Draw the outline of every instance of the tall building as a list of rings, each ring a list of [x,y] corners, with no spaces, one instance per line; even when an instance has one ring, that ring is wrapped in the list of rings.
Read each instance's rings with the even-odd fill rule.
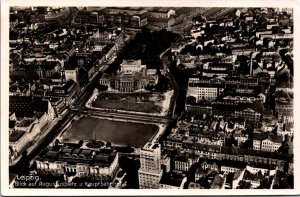
[[[140,157],[141,167],[139,170],[139,188],[142,189],[159,189],[159,183],[163,172],[161,168],[161,148],[160,144],[157,143],[147,142],[140,152]]]

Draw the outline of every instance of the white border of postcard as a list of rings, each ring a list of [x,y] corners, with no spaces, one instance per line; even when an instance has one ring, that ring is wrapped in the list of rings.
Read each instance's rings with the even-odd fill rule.
[[[120,0],[106,1],[100,0],[96,1],[90,0],[81,1],[75,0],[46,0],[42,1],[38,0],[1,0],[1,174],[1,194],[7,196],[15,195],[46,196],[58,195],[65,196],[82,196],[86,195],[90,196],[97,195],[163,195],[281,195],[300,195],[299,183],[300,179],[299,175],[300,169],[299,155],[297,151],[300,147],[300,143],[296,143],[299,139],[299,133],[296,131],[300,128],[300,124],[295,120],[300,120],[300,116],[296,112],[300,105],[295,101],[299,101],[299,92],[300,80],[299,76],[300,72],[299,62],[299,56],[296,52],[300,51],[299,43],[300,35],[299,31],[300,27],[299,23],[300,17],[299,13],[300,9],[300,0],[244,0],[240,1],[236,0],[168,0],[161,1],[155,0]],[[9,73],[8,69],[9,55],[8,45],[9,33],[9,6],[96,6],[103,7],[107,6],[146,7],[278,7],[293,8],[294,16],[294,27],[295,31],[294,42],[295,79],[294,84],[295,96],[294,113],[295,127],[294,150],[294,181],[294,189],[276,190],[270,190],[266,189],[262,190],[197,190],[193,189],[185,190],[147,190],[143,189],[135,190],[117,190],[107,189],[103,190],[97,189],[9,189],[9,184],[8,177],[9,173],[8,168],[8,147],[8,133],[8,106],[8,95]]]

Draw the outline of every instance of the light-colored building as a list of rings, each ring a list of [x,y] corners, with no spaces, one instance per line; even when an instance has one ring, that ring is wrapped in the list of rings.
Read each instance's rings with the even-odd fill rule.
[[[199,159],[199,157],[195,155],[191,155],[183,154],[185,155],[180,155],[175,158],[175,170],[187,172],[193,164],[197,163]]]
[[[245,95],[240,94],[236,94],[232,93],[232,94],[227,93],[225,97],[224,95],[223,99],[226,101],[243,102],[249,102],[247,103],[252,102],[259,101],[263,103],[265,102],[266,97],[265,95],[261,93],[255,96],[252,95],[252,96],[244,94]]]
[[[266,166],[268,165],[262,166],[264,165],[259,166],[251,165],[253,166],[247,165],[246,167],[246,171],[247,170],[253,174],[259,173],[260,171],[263,175],[270,176],[274,176],[276,172],[276,167],[274,166]]]
[[[176,12],[175,10],[166,8],[155,8],[151,10],[150,8],[149,13],[150,17],[155,18],[170,18],[171,16],[175,16]]]
[[[146,65],[142,65],[141,60],[123,60],[123,61],[120,66],[121,72],[130,73],[137,72],[141,72],[143,69],[146,70]]]
[[[219,162],[217,161],[211,160],[207,160],[205,161],[201,164],[201,168],[205,170],[208,169],[213,171],[217,171],[218,173],[219,169],[219,164],[218,166]]]
[[[258,122],[260,119],[261,114],[252,109],[248,108],[240,111],[235,111],[235,116],[236,118],[241,117],[251,122]]]
[[[262,146],[262,141],[268,138],[268,136],[264,134],[256,133],[254,133],[253,138],[253,150],[261,150]]]
[[[79,81],[79,70],[77,66],[76,68],[72,69],[65,69],[65,71],[64,72],[66,81],[68,81],[72,80],[76,83],[80,82]]]
[[[148,84],[153,85],[157,84],[158,83],[158,79],[157,70],[155,69],[148,69],[147,68],[146,73],[148,80]]]
[[[221,172],[224,172],[224,174],[233,173],[234,173],[239,170],[241,171],[245,169],[246,165],[246,162],[238,161],[223,160],[221,163]]]
[[[170,173],[164,173],[160,181],[159,186],[160,189],[183,189],[185,184],[187,180],[187,177],[184,177],[182,174],[173,172],[168,172]]]
[[[109,179],[113,178],[119,166],[118,161],[118,153],[113,152],[109,154],[96,153],[95,151],[88,149],[79,149],[63,148],[58,151],[48,151],[44,156],[40,156],[35,160],[36,164],[37,171],[41,173],[49,173],[55,175],[63,175],[67,173],[79,177],[87,177],[92,176],[96,178],[102,178],[104,177]]]
[[[101,78],[99,82],[101,85],[105,85],[108,86],[109,90],[113,89],[122,92],[134,92],[136,91],[145,89],[147,85],[156,85],[158,81],[158,75],[156,74],[156,70],[152,69],[146,69],[146,65],[142,65],[140,60],[123,60],[122,64],[120,65],[120,69],[116,76],[107,76],[107,75]]]
[[[189,59],[185,58],[187,59],[182,59],[178,58],[177,61],[177,65],[182,64],[186,66],[188,68],[193,68],[197,65],[196,64],[195,58],[190,57]]]
[[[161,145],[157,143],[147,142],[141,150],[140,153],[140,158],[141,166],[138,172],[139,180],[139,188],[142,189],[159,189],[159,183],[162,176],[163,172],[161,168]]]
[[[267,139],[263,140],[262,139],[262,143],[261,150],[264,151],[273,152],[277,151],[282,144],[283,139],[282,136],[269,135]]]
[[[241,146],[246,140],[247,142],[248,136],[247,134],[238,133],[234,133],[233,135],[235,139],[236,141],[237,139],[238,145],[239,146]]]
[[[199,101],[203,99],[209,100],[213,100],[218,97],[217,96],[223,92],[224,88],[225,87],[215,84],[207,84],[201,83],[199,79],[197,78],[190,78],[189,81],[188,86],[187,97],[192,96],[195,98],[195,102],[197,103]]]
[[[10,159],[12,160],[21,154],[25,149],[26,148],[34,142],[34,140],[38,134],[40,134],[42,128],[48,123],[47,114],[45,113],[38,118],[24,118],[20,121],[17,121],[15,126],[13,130],[10,134],[9,140],[10,152]]]
[[[189,87],[188,90],[188,95],[190,96],[194,96],[196,98],[196,102],[203,99],[212,100],[213,100],[219,95],[219,91],[220,91],[218,87]]]

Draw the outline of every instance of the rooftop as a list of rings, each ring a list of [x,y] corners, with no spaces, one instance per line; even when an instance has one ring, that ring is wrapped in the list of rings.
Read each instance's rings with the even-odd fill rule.
[[[263,174],[255,173],[257,174],[253,174],[249,171],[247,170],[246,169],[243,177],[243,180],[258,181],[262,180],[264,177],[264,175]]]
[[[268,140],[272,141],[270,142],[278,143],[282,143],[283,141],[283,140],[282,136],[270,135],[268,136]]]
[[[160,181],[160,184],[171,185],[171,186],[180,187],[181,184],[183,179],[184,179],[184,176],[181,174],[173,172],[168,172],[170,173],[164,173]]]
[[[9,121],[9,128],[12,129],[15,127],[16,121],[10,120]]]
[[[55,150],[55,151],[51,150],[47,151],[44,155],[40,155],[37,159],[37,160],[44,161],[58,161],[65,162],[71,165],[81,164],[85,164],[93,166],[104,167],[109,167],[117,155],[114,151],[109,154],[108,152],[103,153],[100,151],[94,151],[90,149],[71,148],[67,148],[63,147],[59,150]]]
[[[9,138],[9,142],[15,142],[19,140],[26,132],[24,131],[17,130],[15,131],[11,134],[10,134]]]
[[[253,139],[253,140],[257,140],[261,141],[267,139],[268,137],[268,135],[267,134],[255,133],[254,132]]]
[[[147,142],[142,149],[143,150],[156,150],[154,149],[160,148],[160,144],[157,143]]]
[[[27,127],[31,125],[35,120],[34,118],[24,118],[21,122],[17,123],[17,125],[15,126],[20,127]]]
[[[40,97],[20,96],[9,96],[9,111],[11,112],[15,112],[17,117],[33,117],[35,113],[35,111],[38,112],[48,112],[48,100],[44,100],[44,99]]]

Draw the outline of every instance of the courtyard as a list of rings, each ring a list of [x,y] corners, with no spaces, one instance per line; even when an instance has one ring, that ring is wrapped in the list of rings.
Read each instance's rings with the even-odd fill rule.
[[[164,99],[164,95],[147,93],[128,93],[124,94],[120,93],[101,93],[92,104],[93,107],[100,108],[112,109],[130,111],[149,113],[161,113],[162,109],[162,100]]]
[[[136,148],[140,148],[158,131],[159,127],[155,125],[151,124],[136,123],[116,121],[109,120],[83,116],[79,119],[74,121],[68,129],[61,135],[61,140],[69,142],[78,142],[79,140],[83,140],[87,141],[96,138],[98,140],[109,142],[108,141],[115,145],[129,145]]]

